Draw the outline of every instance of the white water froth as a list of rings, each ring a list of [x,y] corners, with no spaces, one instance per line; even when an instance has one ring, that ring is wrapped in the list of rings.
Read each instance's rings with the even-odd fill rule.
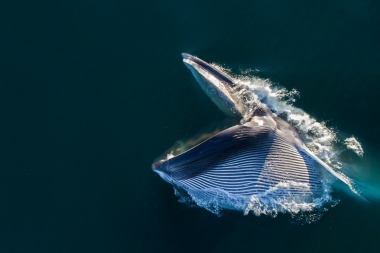
[[[345,139],[344,143],[348,149],[350,149],[354,151],[359,157],[363,157],[364,152],[362,147],[360,143],[357,141],[355,137],[350,137]]]
[[[261,214],[268,215],[275,217],[277,216],[279,212],[286,212],[295,215],[305,212],[310,212],[322,210],[322,207],[327,203],[335,203],[329,194],[330,188],[325,185],[323,188],[325,192],[319,196],[313,196],[312,194],[303,196],[293,196],[288,193],[292,190],[303,190],[308,189],[308,185],[304,185],[301,183],[291,181],[289,182],[281,182],[274,186],[262,194],[252,195],[244,213],[246,216],[251,210],[256,216],[260,216]],[[286,196],[277,197],[284,194]],[[316,221],[315,219],[311,221]]]
[[[353,137],[346,139],[344,142],[338,139],[336,132],[331,128],[327,127],[325,122],[319,122],[309,114],[293,105],[300,93],[296,89],[289,90],[274,85],[267,79],[260,78],[250,75],[251,70],[243,71],[238,76],[231,74],[229,69],[213,64],[215,68],[227,73],[235,78],[237,86],[234,94],[244,105],[246,109],[243,114],[242,123],[250,120],[258,100],[266,104],[273,112],[282,117],[292,124],[298,131],[302,137],[307,147],[318,157],[330,166],[337,170],[341,169],[342,164],[337,157],[342,150],[336,147],[338,142],[345,144],[347,148],[353,150],[358,156],[363,156],[363,150],[359,142]],[[295,189],[301,189],[307,187],[296,182],[282,182],[272,187],[263,193],[258,194],[248,197],[236,196],[220,190],[200,191],[179,186],[187,192],[187,196],[176,189],[176,195],[180,196],[180,202],[193,203],[219,215],[221,210],[226,209],[242,210],[246,216],[250,212],[254,213],[256,216],[265,215],[276,217],[278,213],[289,213],[293,216],[300,215],[304,221],[311,222],[319,219],[322,212],[327,210],[327,207],[336,205],[338,201],[331,198],[331,186],[334,178],[328,173],[323,173],[322,186],[322,192],[320,196],[315,196],[311,193],[302,197],[292,196],[291,192]],[[357,193],[352,181],[341,171],[335,171],[349,182],[349,186],[353,191]]]
[[[244,76],[237,78],[237,82],[240,86],[244,92],[249,92],[253,98],[249,101],[245,101],[246,107],[251,109],[258,99],[259,100],[266,104],[273,112],[284,118],[294,126],[302,136],[308,148],[316,155],[330,165],[336,166],[334,158],[336,154],[333,145],[337,140],[336,134],[332,129],[328,128],[324,122],[319,122],[303,110],[293,106],[293,104],[299,95],[298,91],[294,89],[290,91],[284,88],[274,87],[270,81],[265,79],[261,79],[256,77],[248,77]],[[243,118],[249,120],[251,116],[249,110]]]
[[[240,210],[244,211],[244,215],[248,215],[251,211],[255,216],[266,215],[276,218],[279,213],[289,213],[294,218],[303,223],[309,223],[317,221],[322,215],[322,211],[327,211],[327,203],[331,207],[336,205],[338,201],[333,199],[330,194],[330,189],[328,180],[322,180],[323,189],[321,195],[315,196],[310,192],[303,195],[292,195],[291,192],[295,190],[304,191],[310,190],[308,185],[291,181],[285,182],[281,182],[262,193],[250,196],[246,196],[231,194],[220,189],[208,189],[198,190],[179,184],[175,188],[175,195],[179,196],[179,201],[190,205],[201,207],[215,214],[219,215],[223,209],[227,209]]]
[[[295,89],[290,90],[273,85],[269,80],[247,75],[234,76],[236,80],[239,99],[244,102],[246,108],[254,108],[254,104],[259,100],[264,103],[275,113],[285,119],[296,128],[307,146],[314,154],[326,163],[336,169],[340,169],[343,165],[339,160],[338,155],[343,151],[336,146],[343,143],[347,148],[353,150],[358,156],[363,156],[364,152],[359,142],[354,137],[348,138],[343,141],[339,139],[335,131],[331,128],[327,127],[325,122],[320,122],[307,113],[303,110],[292,105],[301,94]],[[250,120],[252,111],[248,109],[243,116],[244,118],[242,122]]]

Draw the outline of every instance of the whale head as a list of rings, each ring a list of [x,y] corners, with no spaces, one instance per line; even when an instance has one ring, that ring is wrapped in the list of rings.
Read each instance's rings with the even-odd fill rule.
[[[229,116],[236,117],[240,117],[242,114],[242,107],[234,96],[234,88],[236,87],[235,80],[229,76],[221,70],[202,60],[196,57],[186,53],[182,53],[183,61],[187,68],[190,70],[202,89],[209,97],[218,107],[222,111]]]

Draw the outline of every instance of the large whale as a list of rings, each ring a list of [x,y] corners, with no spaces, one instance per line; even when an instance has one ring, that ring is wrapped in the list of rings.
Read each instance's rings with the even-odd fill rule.
[[[164,180],[174,185],[177,189],[186,191],[199,205],[202,201],[210,201],[223,208],[236,209],[245,209],[253,197],[265,194],[273,194],[275,198],[291,197],[301,202],[310,200],[322,194],[322,175],[326,170],[341,181],[350,186],[349,180],[336,172],[309,150],[295,128],[285,120],[275,114],[262,102],[256,100],[250,120],[243,124],[234,126],[216,134],[199,144],[177,155],[170,154],[163,158],[155,161],[152,166],[153,171],[157,172]],[[227,74],[202,60],[189,54],[183,53],[183,61],[190,70],[204,91],[211,99],[225,114],[235,117],[241,117],[245,110],[247,110],[236,95],[236,81]],[[280,185],[284,186],[281,191],[276,191]]]

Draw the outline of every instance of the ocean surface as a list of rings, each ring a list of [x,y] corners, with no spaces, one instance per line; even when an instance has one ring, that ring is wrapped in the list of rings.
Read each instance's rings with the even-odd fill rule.
[[[0,1],[0,252],[244,252],[380,252],[380,113],[380,4],[376,1],[362,0],[312,1],[29,1]],[[276,88],[296,89],[299,93],[292,106],[301,109],[333,131],[341,146],[345,139],[354,137],[365,151],[362,158],[349,149],[340,149],[341,171],[354,181],[366,201],[342,187],[333,185],[331,195],[335,202],[306,222],[299,222],[299,216],[314,214],[300,212],[297,217],[286,212],[276,216],[223,210],[218,216],[202,208],[179,202],[172,187],[151,170],[151,163],[175,143],[226,123],[226,117],[203,92],[182,61],[181,52],[187,52],[227,69],[231,75],[266,81]]]

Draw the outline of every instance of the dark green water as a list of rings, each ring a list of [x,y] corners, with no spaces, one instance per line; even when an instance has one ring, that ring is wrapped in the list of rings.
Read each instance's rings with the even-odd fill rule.
[[[211,124],[224,119],[223,115],[199,89],[190,73],[182,63],[181,51],[230,67],[234,71],[251,68],[260,70],[259,75],[289,89],[296,88],[302,95],[295,105],[347,136],[355,135],[364,147],[364,158],[356,162],[355,176],[373,187],[380,184],[379,110],[380,106],[380,5],[375,1],[347,1],[166,1],[0,1],[0,252],[305,252],[380,252],[380,200],[366,203],[337,189],[333,194],[341,203],[324,214],[320,220],[309,225],[296,225],[288,215],[280,215],[276,218],[245,216],[239,212],[225,212],[221,218],[201,208],[190,208],[178,202],[171,187],[151,171],[151,163],[177,140],[196,133]]]

